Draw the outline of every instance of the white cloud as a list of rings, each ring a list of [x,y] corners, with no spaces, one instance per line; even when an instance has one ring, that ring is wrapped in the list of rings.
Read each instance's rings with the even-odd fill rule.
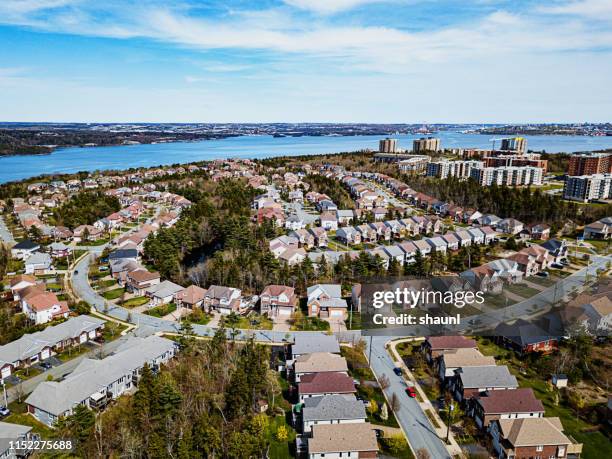
[[[284,0],[285,3],[300,9],[312,11],[321,14],[330,14],[352,9],[358,6],[370,3],[375,3],[385,1],[383,0]]]
[[[551,14],[570,15],[584,17],[597,20],[612,20],[612,0],[575,0],[577,1],[564,2],[560,4],[545,6],[538,8],[540,12]]]

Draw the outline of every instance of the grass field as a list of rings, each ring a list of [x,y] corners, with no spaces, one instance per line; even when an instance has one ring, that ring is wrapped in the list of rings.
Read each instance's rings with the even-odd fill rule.
[[[103,293],[102,295],[105,299],[109,300],[113,300],[119,298],[125,293],[125,289],[123,288],[115,288],[117,289],[110,290]]]
[[[173,312],[177,310],[176,304],[172,303],[168,303],[170,304],[161,305],[143,312],[145,314],[156,317],[162,317]]]
[[[127,300],[119,304],[124,307],[127,308],[132,308],[144,305],[145,304],[149,301],[149,298],[145,297],[134,297],[132,298]]]

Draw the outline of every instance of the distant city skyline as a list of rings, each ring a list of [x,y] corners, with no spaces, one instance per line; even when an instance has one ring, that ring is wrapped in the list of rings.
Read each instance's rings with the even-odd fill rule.
[[[612,2],[605,0],[512,1],[506,0],[270,0],[255,1],[131,0],[98,2],[87,0],[2,0],[0,8],[0,120],[31,122],[265,122],[408,123],[504,123],[610,121],[612,58]]]

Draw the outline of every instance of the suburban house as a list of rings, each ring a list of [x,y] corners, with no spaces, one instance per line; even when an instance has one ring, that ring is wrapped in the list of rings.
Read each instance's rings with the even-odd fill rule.
[[[72,253],[72,248],[62,242],[55,242],[51,244],[50,243],[49,247],[51,254],[54,258],[64,258],[70,256]]]
[[[325,212],[320,215],[320,219],[321,227],[326,231],[330,230],[334,230],[338,229],[338,220],[335,214],[330,212]]]
[[[11,248],[11,256],[16,259],[20,260],[24,260],[31,256],[35,252],[40,249],[40,245],[32,241],[28,240],[25,240],[18,243]]]
[[[354,458],[377,458],[378,452],[378,445],[376,435],[371,424],[367,423],[340,423],[342,424],[324,425],[314,425],[312,428],[312,437],[308,439],[308,459],[337,458],[343,457]]]
[[[550,237],[550,233],[551,227],[547,224],[540,223],[538,224],[534,224],[529,226],[529,231],[532,239],[541,240],[548,240]]]
[[[521,355],[533,352],[538,352],[547,354],[558,349],[558,341],[557,337],[552,336],[536,325],[523,319],[517,319],[513,324],[503,323],[499,324],[495,329],[495,341],[515,351]]]
[[[164,280],[163,282],[153,285],[145,290],[145,295],[150,298],[149,307],[155,307],[161,305],[170,303],[174,301],[177,294],[185,288],[168,280]]]
[[[421,240],[417,240],[413,241],[413,243],[417,249],[417,250],[421,252],[421,255],[425,256],[429,254],[430,253],[432,248],[430,244],[428,244],[425,240],[419,239]]]
[[[328,243],[328,237],[327,233],[324,228],[318,227],[313,227],[315,228],[310,228],[308,231],[314,236],[315,242],[315,246],[318,247],[327,247]]]
[[[331,318],[344,320],[347,313],[347,302],[342,297],[340,284],[317,284],[307,288],[307,307],[309,316],[316,316],[322,318]]]
[[[612,238],[612,217],[607,217],[592,223],[585,226],[584,230],[583,235],[585,239],[601,239],[603,240]]]
[[[493,449],[497,458],[501,459],[548,458],[564,459],[570,457],[578,457],[582,451],[582,444],[576,444],[563,433],[563,427],[558,417],[543,417],[539,418],[509,419],[501,419],[492,422],[489,428]]]
[[[33,452],[34,442],[38,437],[37,435],[32,433],[32,427],[24,425],[4,422],[0,422],[0,459],[19,459],[29,457]],[[23,448],[15,448],[12,446],[18,442],[23,442]]]
[[[201,308],[204,302],[206,294],[206,290],[196,285],[190,285],[190,286],[177,293],[175,296],[175,302],[178,307],[184,307],[190,309]]]
[[[439,377],[443,382],[455,376],[455,371],[462,368],[477,366],[492,366],[496,365],[494,357],[482,355],[478,349],[470,348],[461,348],[451,351],[447,351],[438,358],[438,363]]]
[[[293,266],[302,263],[306,256],[306,251],[302,247],[298,248],[288,248],[280,253],[278,258],[283,261],[289,266]]]
[[[315,334],[295,334],[294,342],[291,346],[291,356],[293,360],[303,355],[318,352],[325,352],[335,354],[340,354],[340,349],[339,344],[335,336],[322,333]]]
[[[160,274],[156,272],[151,272],[143,268],[132,271],[126,274],[126,283],[127,290],[137,296],[144,295],[146,290],[151,287],[160,284]]]
[[[25,260],[25,274],[45,274],[52,269],[52,260],[51,256],[47,253],[39,252],[35,252]]]
[[[80,362],[74,371],[59,382],[47,381],[39,384],[25,401],[28,408],[28,413],[47,426],[52,426],[58,419],[71,414],[76,406],[83,405],[89,408],[102,409],[112,400],[133,389],[137,385],[142,369],[146,365],[157,371],[160,365],[166,363],[176,354],[176,343],[168,339],[153,335],[146,338],[130,337],[125,343],[121,344],[113,355],[100,360],[87,358]]]
[[[299,382],[304,375],[315,373],[331,372],[334,373],[347,373],[348,369],[346,359],[340,355],[327,352],[315,352],[308,354],[304,354],[294,359],[293,370],[295,381]]]
[[[20,292],[26,288],[34,286],[37,284],[37,278],[31,275],[22,274],[24,275],[18,275],[14,277],[10,280],[10,288],[14,301],[20,301]]]
[[[523,223],[513,218],[505,218],[497,223],[496,228],[499,231],[512,235],[518,234],[522,231],[524,227]]]
[[[73,240],[76,242],[95,241],[99,239],[103,236],[103,231],[91,225],[80,225],[74,229],[73,234]]]
[[[260,295],[260,310],[261,314],[273,318],[288,318],[293,314],[297,307],[298,303],[298,298],[295,293],[295,289],[292,287],[281,285],[267,285]]]
[[[364,404],[353,396],[334,394],[321,396],[306,398],[302,409],[302,425],[304,433],[309,433],[314,425],[353,423],[362,423],[366,421],[366,413]]]
[[[21,298],[22,312],[37,324],[41,324],[46,323],[61,317],[67,318],[70,312],[66,301],[60,301],[54,293],[39,290],[32,291]]]
[[[216,310],[225,315],[230,314],[232,311],[237,312],[240,307],[242,295],[241,290],[235,288],[213,285],[212,285],[207,289],[204,301],[204,305],[207,311]]]
[[[88,315],[80,315],[54,326],[49,326],[38,332],[24,335],[18,339],[0,347],[0,378],[4,379],[10,376],[15,370],[28,367],[33,364],[47,359],[55,354],[73,346],[97,339],[101,336],[106,321]]]
[[[467,414],[473,417],[479,428],[486,429],[492,421],[504,419],[539,418],[544,416],[544,407],[541,401],[536,398],[532,388],[518,388],[513,390],[490,391],[481,396],[472,398],[468,405]]]
[[[367,224],[363,224],[356,227],[357,231],[361,234],[361,241],[365,243],[373,243],[377,241],[378,235],[376,229],[371,227]]]
[[[503,286],[503,282],[498,273],[488,264],[485,264],[460,273],[460,277],[461,277],[469,281],[472,287],[476,290],[488,293],[496,294],[501,293]]]
[[[356,393],[356,389],[352,378],[345,373],[340,373],[324,372],[322,373],[314,373],[303,375],[297,385],[298,389],[298,398],[300,403],[303,403],[307,398],[332,394],[343,394],[347,395]]]
[[[426,338],[422,345],[422,348],[426,356],[427,361],[431,363],[446,352],[464,348],[470,348],[477,349],[477,344],[475,340],[467,338],[464,336],[431,336]]]
[[[337,239],[344,244],[349,245],[356,245],[361,243],[361,233],[353,227],[342,227],[337,229],[335,234]]]
[[[506,366],[478,366],[461,368],[455,371],[455,376],[451,383],[451,390],[458,401],[463,402],[486,391],[516,389],[518,385],[516,377],[511,374]]]
[[[540,245],[547,250],[552,259],[553,263],[560,263],[561,260],[567,257],[568,251],[567,241],[562,239],[550,239]]]

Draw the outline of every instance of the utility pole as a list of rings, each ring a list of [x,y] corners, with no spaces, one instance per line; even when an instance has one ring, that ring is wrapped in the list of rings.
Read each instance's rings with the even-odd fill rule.
[[[371,368],[371,362],[372,344],[372,335],[370,335],[370,341],[369,350],[368,361]]]
[[[8,408],[8,403],[7,392],[5,383],[4,379],[0,379],[0,380],[2,384],[3,390],[4,404],[5,408]]]

